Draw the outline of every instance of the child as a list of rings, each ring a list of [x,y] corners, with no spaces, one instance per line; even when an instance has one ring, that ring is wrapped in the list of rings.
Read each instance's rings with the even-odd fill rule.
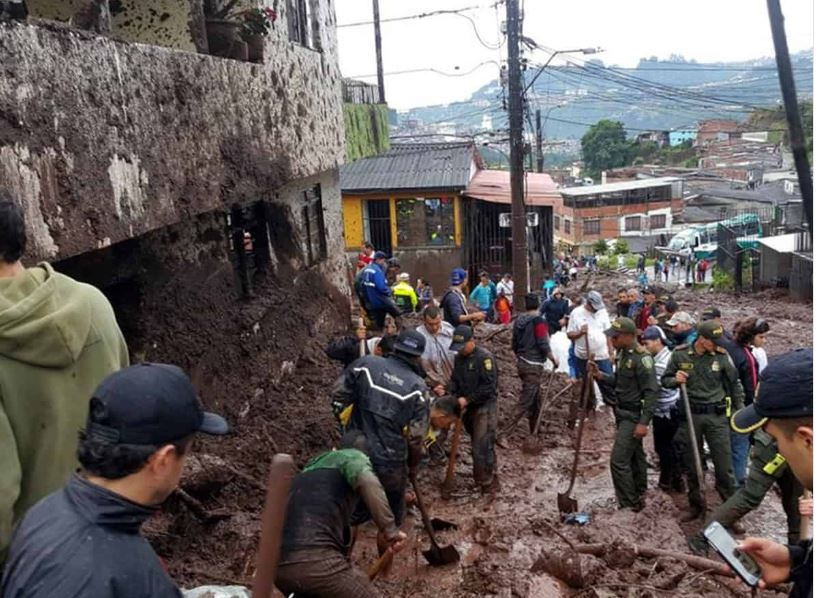
[[[644,289],[648,287],[648,277],[645,269],[640,274],[638,279],[639,285],[641,289]]]
[[[504,292],[500,288],[495,303],[495,311],[498,323],[505,324],[509,324],[511,320],[511,306],[509,301]]]

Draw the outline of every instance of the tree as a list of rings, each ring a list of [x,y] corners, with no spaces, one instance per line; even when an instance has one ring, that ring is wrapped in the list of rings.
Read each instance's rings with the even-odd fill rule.
[[[633,145],[626,138],[626,133],[621,122],[604,119],[592,126],[582,137],[581,144],[586,173],[594,178],[598,177],[603,170],[625,166],[631,163],[633,155]]]
[[[595,254],[606,254],[608,250],[608,246],[606,240],[602,239],[598,239],[593,246],[593,250]]]
[[[626,254],[630,252],[629,245],[625,239],[619,238],[615,243],[613,252],[617,255],[620,254]]]

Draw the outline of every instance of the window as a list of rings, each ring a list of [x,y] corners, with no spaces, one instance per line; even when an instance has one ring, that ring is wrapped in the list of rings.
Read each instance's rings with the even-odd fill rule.
[[[655,215],[650,215],[650,229],[654,230],[655,229],[661,229],[666,227],[666,214],[659,214]]]
[[[584,221],[584,235],[600,235],[601,225],[600,219],[588,219]]]
[[[564,222],[564,230],[565,234],[571,234],[571,222],[567,217]]]
[[[314,4],[315,0],[286,0],[289,40],[315,50],[322,50],[319,41],[318,21]]]
[[[321,199],[321,188],[319,184],[304,192],[305,204],[303,208],[303,218],[305,230],[307,261],[308,265],[313,265],[327,257],[327,252],[323,214],[323,209]]]
[[[554,216],[554,229],[558,231],[560,231],[561,225],[561,217],[559,216]]]
[[[397,233],[398,247],[455,246],[455,227],[454,198],[450,197],[434,198],[401,199],[396,201]]]
[[[631,216],[625,218],[625,231],[630,232],[641,231],[641,216]]]

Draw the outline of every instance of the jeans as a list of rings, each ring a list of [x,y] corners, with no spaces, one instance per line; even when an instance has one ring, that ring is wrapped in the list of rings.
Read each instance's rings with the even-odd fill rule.
[[[733,468],[738,486],[744,486],[747,475],[747,470],[750,448],[749,435],[745,434],[739,434],[733,431],[731,433],[731,447]]]

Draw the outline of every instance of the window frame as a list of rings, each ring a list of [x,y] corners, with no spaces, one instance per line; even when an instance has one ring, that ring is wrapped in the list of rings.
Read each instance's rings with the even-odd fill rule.
[[[583,232],[584,236],[601,235],[601,218],[586,218],[583,222]],[[594,223],[596,230],[592,231],[588,230]]]
[[[456,203],[457,199],[454,195],[443,194],[438,196],[408,197],[402,197],[394,198],[395,215],[396,249],[402,250],[419,249],[453,249],[458,247],[458,240],[456,236],[456,222],[457,216]],[[419,243],[417,238],[413,239],[408,236],[407,240],[402,239],[403,234],[404,216],[402,216],[402,202],[413,202],[413,212],[408,217],[412,219],[423,218],[424,230],[424,243]],[[429,202],[438,201],[438,221],[437,226],[441,227],[442,235],[446,242],[438,244],[430,242],[431,234],[428,217]],[[443,206],[450,206],[450,224],[446,226],[445,215],[442,211]],[[417,204],[422,203],[420,210]]]
[[[624,232],[641,232],[642,228],[642,217],[639,215],[632,215],[630,216],[626,216],[624,220]],[[637,227],[632,226],[637,221]]]
[[[667,225],[667,214],[650,214],[650,230],[666,229]],[[662,224],[658,225],[655,224],[657,220],[655,219],[659,219],[662,218]]]

